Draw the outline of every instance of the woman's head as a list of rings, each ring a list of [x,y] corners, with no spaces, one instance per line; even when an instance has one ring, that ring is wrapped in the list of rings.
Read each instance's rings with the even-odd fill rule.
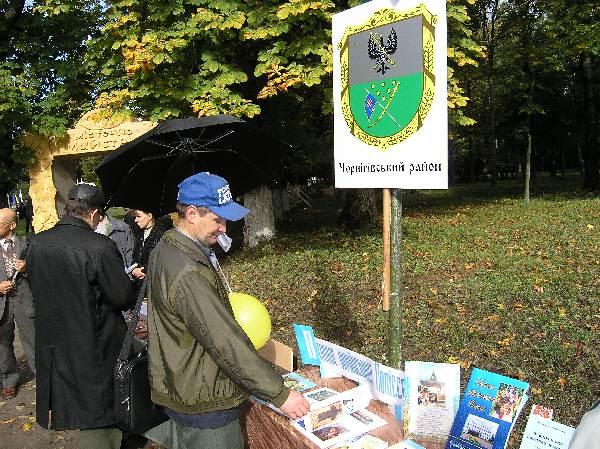
[[[135,210],[134,219],[136,224],[140,229],[144,230],[152,228],[155,222],[154,214],[140,210]]]

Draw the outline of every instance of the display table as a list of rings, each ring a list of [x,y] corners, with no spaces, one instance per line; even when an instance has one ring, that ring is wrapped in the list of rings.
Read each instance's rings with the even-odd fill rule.
[[[318,447],[307,439],[289,423],[289,419],[278,414],[266,406],[253,402],[244,415],[243,424],[246,437],[246,449],[314,449]],[[376,400],[372,400],[367,408],[388,422],[386,426],[373,430],[370,434],[388,442],[390,445],[403,440],[403,425],[396,420],[386,404]],[[356,387],[357,383],[345,378],[320,379],[318,367],[304,367],[298,373],[314,382],[321,387],[327,387],[340,392]],[[416,441],[428,449],[443,449],[443,444]]]

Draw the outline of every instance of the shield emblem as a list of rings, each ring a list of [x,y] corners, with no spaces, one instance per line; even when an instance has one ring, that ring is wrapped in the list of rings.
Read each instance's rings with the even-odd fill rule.
[[[375,12],[364,24],[348,27],[340,43],[342,102],[343,116],[353,135],[367,144],[384,150],[406,139],[420,128],[433,102],[435,87],[434,64],[435,17],[421,4],[412,10],[382,9]]]

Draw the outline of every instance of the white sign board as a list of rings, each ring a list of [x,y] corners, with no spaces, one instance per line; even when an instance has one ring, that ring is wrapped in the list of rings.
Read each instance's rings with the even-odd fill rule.
[[[448,163],[447,158],[447,40],[445,0],[374,0],[333,16],[333,44],[334,146],[335,186],[339,188],[418,188],[441,189],[447,188]]]

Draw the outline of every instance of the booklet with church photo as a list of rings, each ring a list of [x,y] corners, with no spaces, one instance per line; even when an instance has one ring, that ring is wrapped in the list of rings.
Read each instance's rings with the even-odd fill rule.
[[[409,361],[405,365],[405,390],[407,400],[404,407],[405,437],[437,443],[446,443],[460,402],[460,365],[456,364]]]
[[[472,373],[466,388],[455,419],[445,449],[505,449],[511,430],[528,398],[527,394],[529,387],[528,383],[501,375],[475,368]]]

